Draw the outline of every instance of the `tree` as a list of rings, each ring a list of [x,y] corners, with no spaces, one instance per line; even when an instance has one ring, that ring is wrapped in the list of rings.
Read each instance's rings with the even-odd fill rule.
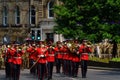
[[[67,38],[71,38],[75,39],[76,38],[80,39],[84,38],[88,39],[92,41],[100,41],[105,38],[112,39],[118,41],[120,41],[120,0],[59,0],[63,3],[61,5],[57,5],[54,7],[54,11],[56,15],[55,23],[56,21],[57,25],[54,27],[54,31],[57,33],[60,33],[64,35],[66,39]]]

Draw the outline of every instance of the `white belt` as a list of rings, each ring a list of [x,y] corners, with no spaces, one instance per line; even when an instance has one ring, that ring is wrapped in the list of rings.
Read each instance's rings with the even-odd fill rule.
[[[54,56],[54,54],[47,54],[50,56]]]
[[[46,55],[40,54],[42,55],[38,55],[38,57],[44,57]]]
[[[64,54],[62,53],[56,53],[59,54]]]
[[[87,53],[81,53],[84,54],[89,54]]]
[[[13,57],[16,59],[21,59],[21,57]]]
[[[62,54],[66,54],[68,53],[64,53]]]

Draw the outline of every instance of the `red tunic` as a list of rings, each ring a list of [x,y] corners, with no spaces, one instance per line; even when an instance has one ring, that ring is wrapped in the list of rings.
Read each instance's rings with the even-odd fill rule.
[[[76,53],[74,54],[73,55],[72,61],[75,62],[79,62],[80,60],[80,58]]]
[[[14,64],[20,64],[18,65],[22,64],[22,56],[24,52],[20,50],[18,52],[17,50],[14,54],[13,61]]]
[[[55,60],[55,51],[52,49],[48,48],[46,55],[47,53],[47,61],[50,62],[54,62]]]
[[[47,61],[46,55],[47,56],[46,54],[47,48],[37,48],[36,57],[37,57],[38,63],[46,63]],[[39,59],[40,60],[38,60],[38,59]]]
[[[80,60],[79,51],[74,49],[75,51],[72,52],[72,57],[73,55],[72,61],[75,62],[80,62]]]
[[[7,55],[8,61],[9,63],[13,62],[13,57],[15,52],[15,48],[10,48],[12,49],[8,48],[6,55]]]
[[[64,60],[68,60],[69,56],[69,51],[67,47],[65,45],[63,48],[63,58]]]
[[[86,46],[82,44],[81,46],[80,44],[79,51],[79,52],[81,56],[81,60],[89,60],[89,56],[88,53],[92,52],[92,49],[91,48]]]
[[[35,55],[36,51],[34,47],[29,47],[27,50],[27,51],[29,54],[29,59],[31,59],[36,60],[36,59]]]
[[[62,48],[55,47],[55,49],[54,49],[56,52],[56,56],[54,56],[58,59],[62,59],[63,58],[62,49]]]
[[[69,52],[68,55],[68,60],[72,60],[73,58],[73,56],[71,52]]]

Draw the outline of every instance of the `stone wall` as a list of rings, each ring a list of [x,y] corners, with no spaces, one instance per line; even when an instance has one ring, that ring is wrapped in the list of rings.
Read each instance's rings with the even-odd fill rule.
[[[42,27],[43,29],[43,34],[44,32],[43,36],[45,41],[46,35],[45,37],[45,33],[53,33],[53,27],[55,24],[54,19],[48,19],[48,7],[47,5],[50,0],[0,0],[0,42],[2,38],[5,34],[6,34],[10,36],[12,40],[15,40],[16,37],[21,37],[23,38],[28,36],[26,35],[28,35],[30,31],[29,31],[32,26],[32,28],[35,27]],[[36,14],[36,18],[34,26],[32,23],[30,26],[29,13],[30,5],[33,5],[35,8]],[[8,17],[8,23],[6,27],[3,27],[3,23],[2,25],[3,21],[2,19],[3,15],[3,7],[6,6],[9,14]],[[16,6],[18,6],[20,10],[20,24],[18,25],[15,24],[15,10]],[[55,3],[58,4],[58,0],[55,0]],[[25,33],[24,35],[22,34]],[[41,23],[42,21],[42,25]]]

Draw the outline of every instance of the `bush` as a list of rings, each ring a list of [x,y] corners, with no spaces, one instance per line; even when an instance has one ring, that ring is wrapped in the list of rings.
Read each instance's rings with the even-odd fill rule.
[[[109,61],[120,62],[120,58],[113,58]]]
[[[120,68],[120,58],[112,58],[111,60],[108,58],[100,59],[102,58],[94,57],[90,57],[89,60],[90,60],[88,65],[90,66],[103,67],[117,68]]]
[[[94,57],[90,57],[89,60],[92,61],[105,63],[109,63],[109,59],[107,58],[101,59],[103,58]]]

